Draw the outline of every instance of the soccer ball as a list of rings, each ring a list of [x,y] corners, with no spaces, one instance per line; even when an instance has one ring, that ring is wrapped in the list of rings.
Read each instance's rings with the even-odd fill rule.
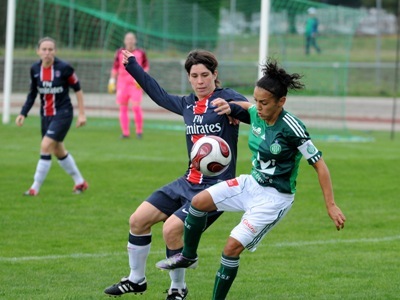
[[[191,150],[190,156],[191,160],[192,166],[203,174],[207,176],[217,176],[225,171],[228,167],[231,161],[231,151],[229,146],[227,142],[223,139],[217,136],[204,136],[195,142]]]

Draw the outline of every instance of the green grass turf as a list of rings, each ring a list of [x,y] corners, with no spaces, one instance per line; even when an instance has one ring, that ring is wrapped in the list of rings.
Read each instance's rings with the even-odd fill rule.
[[[146,126],[143,140],[120,140],[117,119],[91,119],[85,128],[71,130],[65,142],[91,187],[82,195],[71,194],[73,183],[53,158],[53,165],[39,196],[31,198],[21,196],[31,183],[39,152],[39,119],[31,116],[22,129],[12,125],[0,125],[0,212],[0,299],[103,299],[103,289],[129,273],[126,251],[129,215],[155,189],[183,174],[187,163],[183,132],[171,130],[162,130],[156,126]],[[346,228],[338,233],[326,213],[316,175],[303,159],[298,180],[298,190],[294,207],[288,215],[265,239],[255,253],[246,252],[242,255],[239,272],[228,299],[399,299],[398,286],[400,279],[399,184],[398,175],[400,170],[399,139],[391,141],[388,133],[376,132],[371,134],[375,141],[360,143],[314,141],[323,152],[332,174],[337,202],[347,216]],[[210,299],[215,273],[219,265],[220,254],[229,232],[240,219],[240,213],[225,213],[204,235],[200,245],[200,265],[197,270],[187,270],[187,281],[190,291],[188,299]],[[147,266],[148,290],[144,296],[126,295],[126,299],[165,299],[163,291],[169,287],[169,275],[154,268],[155,262],[165,257],[160,224],[153,227],[153,243]],[[250,166],[245,134],[240,137],[238,173],[248,173]],[[147,125],[159,125],[161,121],[147,121]],[[176,123],[164,122],[167,126]]]

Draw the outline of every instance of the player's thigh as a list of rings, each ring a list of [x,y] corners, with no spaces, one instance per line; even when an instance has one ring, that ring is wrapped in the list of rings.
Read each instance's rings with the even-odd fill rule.
[[[63,142],[71,126],[73,120],[73,116],[72,111],[69,113],[57,115],[53,117],[48,125],[47,130],[44,135],[58,142]]]
[[[215,204],[211,195],[208,190],[204,190],[194,196],[192,200],[192,206],[201,211],[205,211],[208,212],[212,211],[217,210],[217,208]]]
[[[143,94],[143,90],[139,88],[135,87],[134,87],[129,90],[129,97],[131,101],[133,107],[137,106],[141,106],[140,105],[142,101]]]
[[[122,90],[118,90],[117,92],[116,99],[117,104],[123,106],[128,106],[129,104],[129,95],[126,91]]]
[[[239,177],[222,182],[216,184],[207,189],[212,198],[215,205],[219,211],[229,211],[233,212],[240,211],[245,211],[247,207],[247,202],[249,198],[253,197],[252,192],[252,187],[254,184],[251,180],[251,175],[241,175]]]
[[[240,222],[231,232],[230,236],[237,240],[250,251],[255,251],[257,246],[265,236],[268,233],[272,230],[287,213],[292,206],[294,200],[289,197],[280,197],[272,195],[268,195],[265,191],[265,193],[261,193],[254,199],[251,202],[252,207],[247,210],[242,217]]]
[[[47,131],[51,121],[53,117],[49,117],[43,116],[41,118],[41,132],[42,138],[45,136],[46,132]]]
[[[174,181],[167,184],[157,190],[150,195],[146,201],[150,203],[156,207],[168,216],[174,214],[184,220],[187,214],[188,209],[187,205],[195,195],[207,187],[204,185],[194,185],[189,183],[184,177],[180,177]]]
[[[151,203],[144,201],[139,206],[131,216],[129,220],[130,227],[132,234],[142,234],[149,233],[151,226],[159,222],[166,220],[168,216],[153,205]]]

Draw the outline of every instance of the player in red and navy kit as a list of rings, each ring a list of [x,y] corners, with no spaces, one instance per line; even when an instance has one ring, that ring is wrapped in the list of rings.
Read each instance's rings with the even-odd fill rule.
[[[132,110],[134,114],[134,119],[137,138],[141,139],[143,131],[143,114],[141,106],[143,91],[140,86],[136,81],[125,69],[125,67],[122,62],[123,58],[122,50],[128,50],[135,56],[138,62],[147,73],[149,70],[149,63],[146,54],[144,50],[136,47],[136,37],[134,33],[130,32],[125,34],[124,43],[124,48],[117,49],[115,56],[108,85],[108,92],[112,93],[116,91],[117,103],[119,105],[120,111],[119,116],[122,133],[121,138],[130,138],[129,117],[129,102],[132,102]]]
[[[230,146],[232,154],[232,161],[228,169],[217,177],[206,177],[191,166],[190,160],[185,175],[155,191],[152,195],[137,208],[130,218],[130,229],[128,247],[129,263],[131,271],[128,277],[122,278],[120,282],[106,289],[105,294],[116,296],[128,293],[141,293],[147,289],[145,270],[147,258],[150,251],[151,237],[151,226],[164,220],[163,233],[167,248],[167,258],[181,252],[183,247],[182,236],[184,228],[184,220],[187,214],[191,199],[196,194],[220,181],[230,179],[235,177],[239,125],[225,115],[220,115],[214,111],[215,107],[211,103],[213,99],[220,98],[230,101],[248,101],[245,97],[231,89],[219,87],[218,73],[217,68],[218,62],[212,53],[202,50],[196,50],[189,53],[185,63],[185,69],[194,92],[187,96],[180,96],[168,94],[153,78],[144,71],[135,58],[129,51],[123,51],[127,71],[131,74],[153,101],[163,108],[182,116],[185,125],[187,149],[189,158],[193,143],[203,136],[210,135],[215,135],[224,139]],[[168,291],[167,299],[185,299],[188,291],[185,281],[185,269],[178,269],[170,272],[171,285]],[[209,215],[207,226],[214,222],[221,213],[214,212]]]
[[[75,184],[73,190],[74,193],[80,193],[88,188],[88,184],[83,178],[72,156],[65,148],[63,141],[71,125],[73,118],[73,109],[69,95],[69,88],[74,89],[77,99],[79,112],[76,126],[80,127],[86,124],[86,117],[84,112],[83,95],[78,78],[75,74],[74,69],[67,63],[55,57],[56,47],[55,41],[52,38],[46,37],[39,41],[37,51],[40,60],[32,65],[30,72],[31,81],[30,90],[25,103],[21,110],[20,114],[16,119],[16,125],[22,126],[27,116],[35,101],[37,94],[40,94],[41,104],[40,112],[41,118],[41,131],[42,135],[40,159],[39,159],[34,177],[34,182],[25,195],[32,196],[37,195],[51,167],[51,154],[56,156],[60,165],[66,172],[72,176]]]

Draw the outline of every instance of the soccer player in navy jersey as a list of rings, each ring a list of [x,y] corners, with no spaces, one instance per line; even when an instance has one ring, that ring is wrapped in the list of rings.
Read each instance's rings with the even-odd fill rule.
[[[189,53],[185,62],[185,66],[193,91],[190,95],[184,96],[170,95],[148,74],[141,67],[134,56],[128,51],[123,51],[125,68],[139,84],[152,100],[162,107],[183,117],[187,147],[189,157],[193,143],[203,136],[214,135],[223,138],[230,146],[232,153],[232,161],[227,170],[218,176],[212,177],[205,176],[194,168],[189,161],[187,171],[183,176],[153,192],[148,199],[141,204],[131,216],[129,221],[130,227],[128,246],[130,273],[128,277],[122,278],[120,282],[106,289],[105,294],[117,296],[127,293],[143,293],[147,288],[145,273],[146,262],[150,251],[151,239],[151,226],[164,220],[163,231],[164,238],[167,247],[166,252],[167,258],[181,252],[183,245],[182,236],[184,228],[184,223],[192,197],[196,194],[220,181],[235,178],[239,126],[235,121],[214,111],[216,107],[211,104],[212,100],[219,98],[229,101],[248,101],[245,97],[230,88],[221,88],[218,78],[218,61],[212,53],[204,50],[196,50]],[[185,281],[185,269],[177,269],[170,272],[171,284],[166,299],[185,299],[188,293]],[[215,211],[209,214],[207,226],[214,222],[221,213]]]
[[[38,41],[37,53],[41,60],[32,65],[30,72],[31,83],[29,92],[25,103],[16,119],[16,125],[22,126],[27,116],[35,101],[37,94],[40,94],[41,104],[40,112],[41,118],[41,127],[42,139],[41,143],[40,156],[34,177],[34,181],[32,185],[24,194],[28,196],[36,196],[38,193],[51,167],[51,155],[55,155],[60,165],[73,179],[75,184],[72,192],[79,194],[88,188],[88,185],[82,176],[72,156],[66,149],[63,142],[70,127],[73,119],[73,109],[69,95],[69,88],[74,89],[77,99],[79,111],[76,126],[80,127],[86,124],[86,118],[84,110],[83,94],[81,89],[79,80],[75,74],[74,69],[67,63],[55,57],[56,49],[56,45],[55,40],[49,37],[45,37]]]

